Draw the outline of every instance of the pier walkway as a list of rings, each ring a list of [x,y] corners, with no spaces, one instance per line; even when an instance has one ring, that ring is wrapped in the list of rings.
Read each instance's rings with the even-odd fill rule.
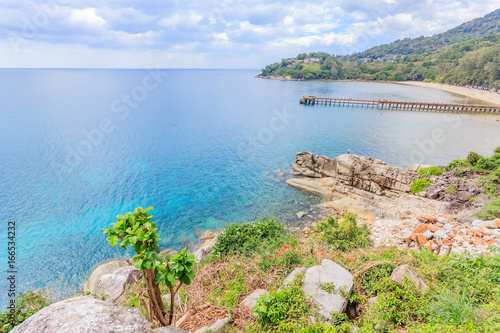
[[[398,101],[388,100],[361,99],[343,98],[328,97],[304,96],[300,100],[300,104],[308,104],[313,105],[317,104],[347,106],[358,106],[375,108],[379,109],[400,110],[425,111],[461,113],[465,112],[470,113],[487,113],[500,114],[500,106],[469,104],[441,103],[425,102]]]

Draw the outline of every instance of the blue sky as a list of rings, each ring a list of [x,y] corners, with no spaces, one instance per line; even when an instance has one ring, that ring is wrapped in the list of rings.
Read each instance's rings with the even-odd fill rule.
[[[482,16],[500,7],[500,0],[333,0],[328,1],[224,0],[183,1],[177,0],[156,1],[122,0],[0,0],[0,67],[7,68],[41,67],[80,68],[246,68],[259,69],[270,63],[305,52],[320,51],[336,54],[347,54],[401,38],[440,33],[470,19]]]

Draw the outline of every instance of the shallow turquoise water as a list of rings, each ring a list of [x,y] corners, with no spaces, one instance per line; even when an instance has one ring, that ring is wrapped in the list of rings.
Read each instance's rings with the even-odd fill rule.
[[[440,91],[394,84],[353,82],[291,82],[254,79],[255,71],[207,70],[0,70],[0,190],[0,219],[3,226],[9,220],[17,220],[17,244],[18,290],[47,287],[66,295],[79,290],[95,264],[102,260],[125,255],[120,250],[110,248],[101,231],[119,214],[141,206],[152,206],[164,248],[177,248],[192,245],[203,231],[220,228],[231,222],[249,221],[262,216],[275,216],[282,222],[293,221],[296,212],[307,208],[319,200],[286,186],[276,170],[287,171],[298,151],[310,151],[332,157],[348,151],[381,159],[393,165],[406,167],[410,162],[445,164],[451,159],[465,156],[470,149],[485,154],[500,143],[498,117],[462,115],[300,105],[297,100],[304,95],[452,102],[465,102],[462,98]],[[6,249],[7,228],[2,228],[0,249]],[[6,265],[6,251],[1,251],[0,261]],[[0,279],[0,290],[6,290],[6,279]],[[7,295],[0,293],[0,301],[4,303]]]

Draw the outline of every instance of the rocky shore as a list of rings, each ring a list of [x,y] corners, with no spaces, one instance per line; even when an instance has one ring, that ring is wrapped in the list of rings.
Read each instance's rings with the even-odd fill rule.
[[[472,215],[487,201],[486,195],[482,194],[476,181],[482,176],[470,169],[458,175],[452,171],[446,172],[439,176],[418,175],[418,169],[430,167],[426,165],[411,165],[406,169],[388,166],[385,162],[367,157],[349,154],[341,155],[334,159],[306,152],[296,154],[296,161],[291,165],[296,176],[286,181],[288,185],[306,192],[327,197],[332,200],[320,205],[325,211],[324,216],[338,214],[344,211],[351,211],[357,213],[371,229],[373,246],[384,245],[394,245],[408,247],[417,250],[426,247],[437,254],[446,254],[450,252],[461,254],[467,251],[474,254],[480,254],[488,251],[488,247],[492,245],[500,246],[500,220],[488,221],[480,221]],[[426,177],[432,179],[432,184],[423,191],[414,195],[410,190],[413,180]]]

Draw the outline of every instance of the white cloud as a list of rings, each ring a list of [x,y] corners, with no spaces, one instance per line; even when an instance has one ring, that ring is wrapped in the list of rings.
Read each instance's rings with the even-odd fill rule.
[[[136,67],[146,59],[173,54],[168,59],[184,67],[221,66],[220,59],[225,59],[225,63],[232,66],[239,63],[239,67],[262,67],[268,62],[304,52],[323,51],[338,54],[362,50],[400,38],[432,34],[442,32],[468,20],[484,15],[500,6],[500,0],[441,0],[437,1],[391,0],[341,0],[333,2],[329,0],[308,1],[304,0],[279,1],[275,0],[223,0],[219,1],[179,0],[172,1],[106,0],[83,0],[65,1],[63,6],[56,0],[32,0],[28,1],[0,0],[0,53],[3,57],[2,68],[13,63],[17,68],[45,61],[51,67],[73,62],[77,66],[102,67],[101,64],[111,65],[103,56],[113,54],[130,62],[130,67]],[[181,59],[181,55],[193,62],[191,66]],[[20,41],[16,54],[12,45]],[[124,67],[124,61],[116,64]],[[178,67],[173,62],[169,67]],[[65,61],[61,61],[62,57],[68,57]]]
[[[70,14],[68,18],[69,23],[78,25],[83,24],[87,25],[91,27],[96,27],[103,26],[107,23],[102,17],[96,14],[96,8],[87,8],[85,9],[72,9]]]

